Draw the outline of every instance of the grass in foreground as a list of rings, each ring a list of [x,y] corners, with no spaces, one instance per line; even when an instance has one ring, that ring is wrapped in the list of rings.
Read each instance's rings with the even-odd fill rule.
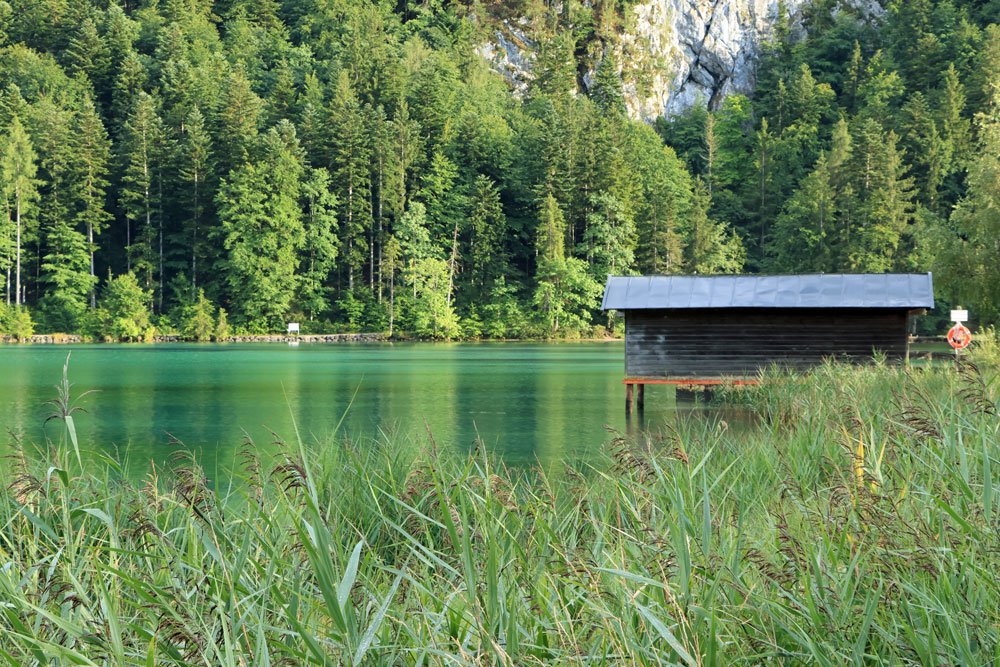
[[[1000,542],[997,484],[1000,419],[996,413],[996,383],[971,366],[916,371],[828,366],[805,377],[769,374],[761,386],[726,397],[758,410],[763,422],[752,436],[731,434],[722,423],[686,422],[656,438],[615,439],[593,468],[558,472],[507,470],[485,454],[460,461],[428,448],[418,457],[390,441],[309,451],[297,444],[284,447],[277,461],[262,461],[248,441],[242,459],[239,490],[222,499],[211,491],[193,457],[178,459],[170,477],[151,477],[141,487],[122,480],[113,460],[97,475],[82,472],[70,418],[65,443],[32,458],[17,447],[0,503],[0,656],[13,665],[298,665],[463,665],[1000,664],[1000,581],[995,574]]]

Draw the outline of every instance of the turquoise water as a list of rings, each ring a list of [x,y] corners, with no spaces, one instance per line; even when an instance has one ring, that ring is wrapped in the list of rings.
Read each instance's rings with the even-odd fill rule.
[[[622,342],[589,342],[585,343],[455,343],[315,344],[141,345],[1,346],[0,356],[0,427],[23,434],[25,441],[37,443],[60,437],[61,421],[43,422],[51,410],[40,404],[53,397],[67,353],[72,353],[69,372],[73,397],[86,390],[99,390],[77,402],[88,411],[74,416],[83,446],[127,455],[130,474],[143,476],[153,462],[162,463],[178,445],[170,443],[173,438],[200,452],[208,471],[227,470],[241,445],[244,429],[261,450],[273,449],[274,434],[294,443],[293,419],[307,443],[322,443],[346,437],[368,442],[392,434],[421,446],[431,433],[439,447],[461,452],[474,448],[477,437],[513,464],[591,457],[610,437],[605,427],[625,430]],[[677,416],[673,389],[656,385],[647,389],[645,418],[652,425]]]

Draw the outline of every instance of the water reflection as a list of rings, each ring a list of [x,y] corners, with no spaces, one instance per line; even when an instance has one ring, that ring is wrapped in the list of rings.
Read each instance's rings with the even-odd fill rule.
[[[295,426],[307,444],[328,443],[344,437],[365,441],[390,432],[418,447],[426,446],[429,431],[440,448],[469,452],[479,440],[513,464],[549,464],[565,459],[589,459],[610,438],[604,426],[623,432],[626,428],[622,379],[623,344],[609,343],[362,344],[358,345],[159,345],[1,346],[0,356],[0,427],[10,427],[36,442],[45,441],[43,401],[51,398],[68,351],[72,350],[70,373],[74,396],[87,388],[101,391],[82,400],[89,413],[76,418],[82,442],[109,452],[127,451],[130,474],[139,478],[155,463],[162,466],[177,447],[170,436],[199,451],[210,477],[231,468],[241,446],[244,429],[264,455],[274,450],[275,434],[289,442],[295,439]],[[723,419],[730,428],[749,421],[747,416],[710,406],[697,396],[679,394],[671,387],[653,384],[646,389],[644,412],[633,414],[632,428],[657,429],[681,419]],[[48,434],[58,434],[58,423],[49,422]]]

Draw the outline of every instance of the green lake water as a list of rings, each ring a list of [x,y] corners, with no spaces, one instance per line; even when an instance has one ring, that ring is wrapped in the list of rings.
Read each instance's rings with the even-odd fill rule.
[[[625,430],[622,342],[511,343],[274,344],[0,346],[0,429],[22,433],[26,442],[39,443],[60,437],[61,421],[44,422],[51,409],[40,404],[53,397],[67,353],[72,352],[69,374],[73,397],[86,390],[99,390],[77,402],[88,411],[74,415],[82,446],[127,455],[130,476],[143,476],[152,462],[163,463],[177,446],[171,444],[171,436],[200,452],[209,476],[230,469],[246,431],[262,451],[274,449],[272,431],[288,441],[294,441],[293,417],[307,443],[321,443],[346,437],[364,442],[392,433],[417,447],[427,442],[428,429],[440,447],[459,452],[471,450],[477,437],[512,464],[590,458],[610,437],[605,427]],[[701,405],[677,403],[672,387],[650,386],[646,394],[646,423],[653,426],[677,417],[679,412],[698,412]]]

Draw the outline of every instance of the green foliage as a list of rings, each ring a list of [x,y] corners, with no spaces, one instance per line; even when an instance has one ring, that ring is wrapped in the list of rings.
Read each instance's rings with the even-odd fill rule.
[[[213,319],[214,308],[205,296],[203,289],[199,289],[197,297],[194,302],[189,308],[183,330],[183,334],[186,339],[200,342],[207,341],[218,335],[219,329]]]
[[[230,333],[227,311],[220,307],[218,313],[216,324],[213,334],[214,341],[223,341],[229,337]]]
[[[745,259],[745,253],[741,240],[734,232],[727,230],[725,224],[713,221],[708,216],[710,198],[704,181],[699,177],[695,181],[691,202],[691,212],[688,220],[690,241],[684,250],[685,265],[687,270],[692,273],[706,275],[718,273],[737,273],[742,269]]]
[[[417,335],[421,337],[439,339],[447,339],[457,336],[460,332],[458,319],[448,300],[449,272],[448,264],[443,260],[431,258],[412,260],[405,272],[407,282],[412,286],[414,295],[410,316],[411,320],[409,328]]]
[[[113,278],[105,286],[100,305],[106,314],[105,332],[114,339],[126,341],[144,340],[152,336],[151,314],[149,306],[151,293],[143,289],[133,272]]]
[[[970,164],[967,177],[968,189],[966,196],[960,201],[951,218],[960,233],[944,258],[952,277],[944,277],[952,293],[964,302],[977,304],[979,311],[977,315],[985,322],[1000,322],[1000,250],[996,241],[1000,238],[1000,144],[1000,92],[997,92],[991,112],[982,114],[978,118],[980,149],[978,155]]]
[[[48,291],[40,302],[40,308],[44,315],[47,327],[52,331],[67,332],[76,330],[78,319],[86,309],[96,281],[90,274],[88,247],[85,236],[62,221],[57,221],[55,225],[47,234],[49,253],[44,257],[41,268]]]
[[[27,340],[34,332],[34,325],[29,310],[23,306],[10,305],[0,302],[0,335],[11,336],[18,340]]]
[[[262,332],[281,328],[292,301],[296,284],[296,272],[299,261],[298,250],[304,241],[304,229],[299,201],[303,171],[300,152],[293,126],[286,122],[268,132],[262,146],[264,157],[260,162],[247,164],[231,172],[229,179],[221,184],[217,200],[221,225],[219,232],[223,246],[228,252],[224,263],[227,287],[241,322],[252,330]]]
[[[14,239],[14,264],[16,276],[14,284],[14,302],[19,306],[22,302],[23,293],[22,284],[22,256],[23,242],[33,236],[37,231],[37,220],[32,216],[34,203],[38,196],[38,187],[36,157],[31,141],[19,118],[15,114],[5,136],[0,141],[0,187],[4,200],[4,218],[7,222],[4,231],[8,237]],[[10,261],[9,257],[7,261],[9,267]]]

